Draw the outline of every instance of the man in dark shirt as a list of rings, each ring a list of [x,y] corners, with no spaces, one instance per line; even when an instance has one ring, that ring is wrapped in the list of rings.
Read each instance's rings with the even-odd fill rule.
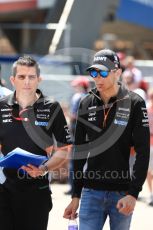
[[[0,185],[0,229],[3,230],[46,230],[47,228],[49,211],[50,211],[52,207],[51,192],[49,186],[48,171],[54,169],[60,165],[65,159],[70,138],[69,131],[61,108],[58,102],[54,102],[43,95],[41,91],[37,89],[40,81],[40,70],[39,66],[35,60],[27,55],[19,58],[13,65],[12,71],[11,82],[15,89],[14,93],[0,100],[0,138],[1,150],[4,156],[17,147],[36,154],[49,157],[54,148],[54,153],[48,161],[38,167],[31,165],[26,165],[19,169],[9,168],[4,168],[3,171],[6,178],[5,182]],[[54,144],[55,141],[56,139],[56,148]]]
[[[104,49],[96,53],[94,57],[93,64],[87,70],[95,82],[96,88],[90,91],[88,95],[81,101],[78,114],[75,136],[74,167],[74,175],[72,201],[66,209],[64,213],[64,218],[75,218],[77,209],[79,205],[79,198],[81,198],[79,217],[80,221],[79,230],[101,230],[108,215],[110,219],[110,230],[129,230],[131,219],[138,195],[141,190],[146,177],[148,167],[150,146],[149,139],[149,129],[148,120],[145,102],[138,94],[130,91],[121,84],[118,80],[122,72],[119,59],[116,53],[111,50]],[[136,159],[132,176],[130,176],[129,165],[130,150],[133,145],[136,153]]]

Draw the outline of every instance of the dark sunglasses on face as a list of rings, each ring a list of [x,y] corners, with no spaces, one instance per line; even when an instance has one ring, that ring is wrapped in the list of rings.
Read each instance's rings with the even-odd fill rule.
[[[92,78],[96,78],[99,74],[102,78],[106,78],[109,74],[111,71],[110,70],[106,71],[107,70],[100,70],[93,69],[89,70],[89,73]]]

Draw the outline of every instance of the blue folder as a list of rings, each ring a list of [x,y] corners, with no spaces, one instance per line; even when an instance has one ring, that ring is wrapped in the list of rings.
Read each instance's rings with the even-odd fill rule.
[[[41,164],[47,160],[48,160],[47,156],[37,155],[30,152],[24,150],[20,148],[17,148],[15,149],[7,154],[7,155],[0,158],[0,166],[6,168],[17,168],[17,169],[24,165],[31,164],[37,166],[41,165]]]

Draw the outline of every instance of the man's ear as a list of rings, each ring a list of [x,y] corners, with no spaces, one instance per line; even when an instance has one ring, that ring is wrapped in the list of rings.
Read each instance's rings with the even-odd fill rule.
[[[119,69],[116,71],[117,77],[118,80],[122,74],[122,69]]]
[[[12,85],[13,87],[14,85],[14,78],[15,80],[14,76],[10,76],[10,81]]]
[[[122,69],[121,68],[117,70],[119,76],[121,76],[122,72]]]
[[[42,81],[42,77],[40,76],[39,75],[38,81],[41,82]]]

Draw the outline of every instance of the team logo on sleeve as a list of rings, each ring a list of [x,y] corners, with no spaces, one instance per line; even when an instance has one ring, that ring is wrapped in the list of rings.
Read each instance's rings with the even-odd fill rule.
[[[67,134],[66,137],[66,139],[70,139],[71,138],[70,133],[70,131],[67,125],[65,125],[64,128]]]
[[[142,113],[142,126],[145,127],[149,127],[149,122],[148,118],[147,109],[145,107],[141,107]]]

